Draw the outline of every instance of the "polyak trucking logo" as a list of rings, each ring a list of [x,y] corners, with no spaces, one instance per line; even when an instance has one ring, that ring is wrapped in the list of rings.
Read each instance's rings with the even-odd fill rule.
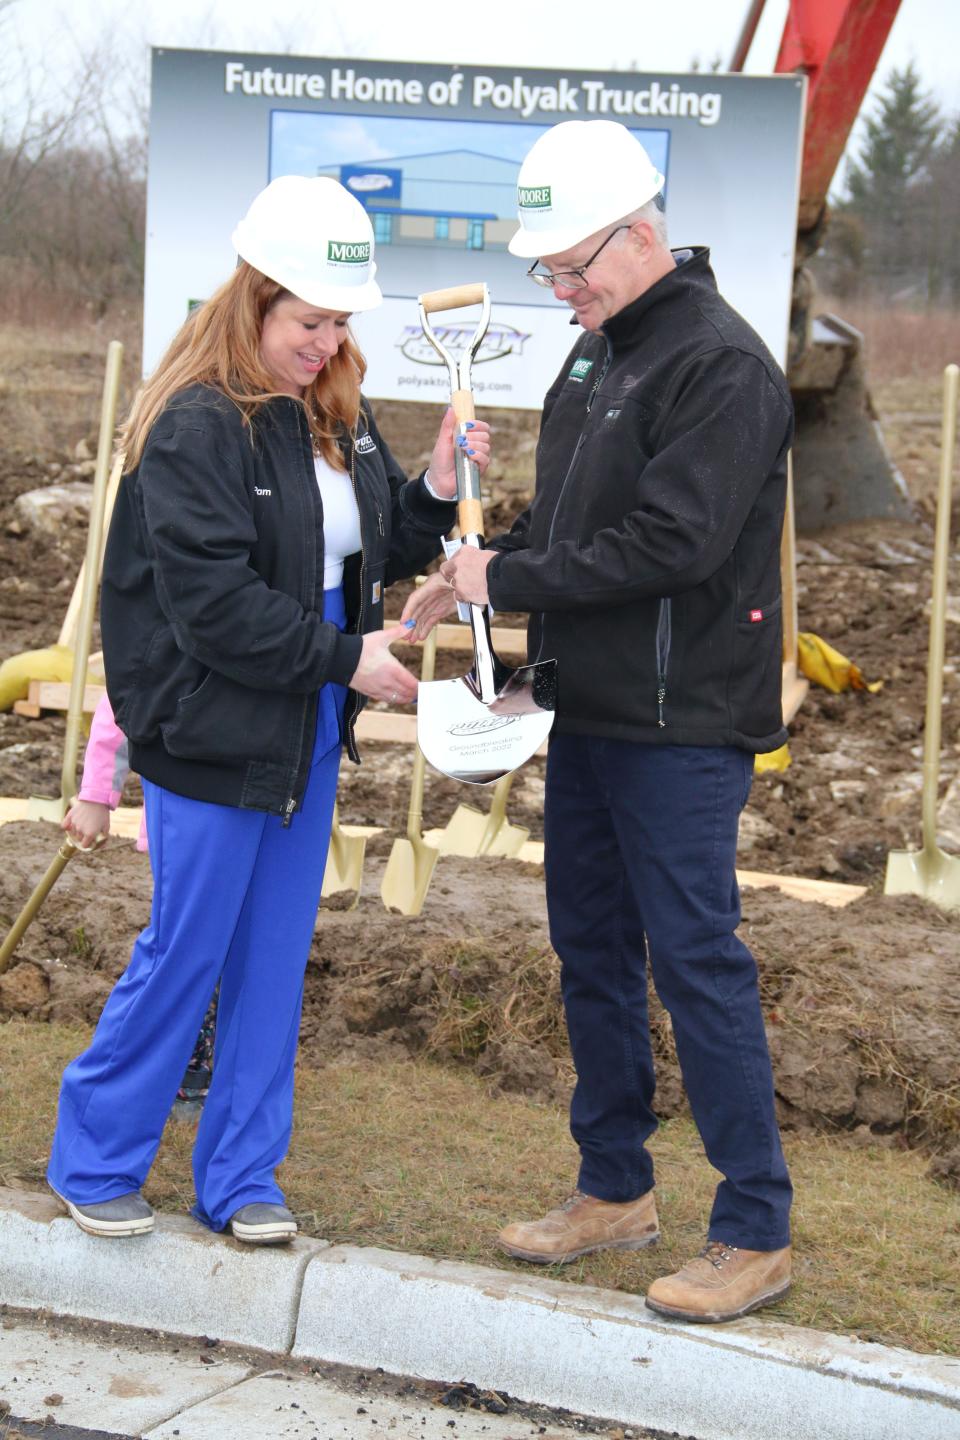
[[[475,364],[501,359],[509,355],[522,355],[524,343],[530,338],[530,333],[520,331],[509,325],[501,323],[490,326],[475,358]],[[406,358],[418,364],[430,366],[443,366],[445,362],[441,360],[424,335],[419,325],[407,325],[396,344]],[[458,361],[472,342],[474,331],[473,325],[455,324],[435,326],[435,332],[444,345]]]
[[[370,241],[350,242],[331,240],[328,243],[328,262],[332,264],[368,264],[370,259]]]
[[[515,723],[519,717],[515,715],[500,716],[492,715],[491,716],[457,722],[448,727],[447,733],[452,736],[466,736],[489,733],[498,730]]]
[[[590,359],[582,358],[575,360],[569,373],[568,379],[581,383],[587,378],[594,365],[594,361]]]
[[[354,444],[356,453],[361,454],[365,454],[370,453],[376,450],[376,444],[372,435],[367,433],[356,437]]]
[[[551,186],[535,187],[518,186],[518,199],[519,207],[523,209],[543,210],[552,208]]]

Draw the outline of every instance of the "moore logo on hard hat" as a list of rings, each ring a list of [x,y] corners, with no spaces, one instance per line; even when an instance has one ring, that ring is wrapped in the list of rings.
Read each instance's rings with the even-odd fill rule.
[[[518,191],[518,199],[519,207],[526,209],[547,209],[552,207],[551,186],[530,187],[519,186]]]
[[[361,241],[353,242],[330,240],[328,244],[328,263],[353,264],[369,264],[371,248],[369,241]]]

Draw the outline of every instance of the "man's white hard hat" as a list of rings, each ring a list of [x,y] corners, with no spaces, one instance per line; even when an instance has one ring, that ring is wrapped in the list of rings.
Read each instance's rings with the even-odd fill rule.
[[[529,258],[562,253],[647,203],[660,192],[665,182],[642,145],[624,125],[611,121],[565,121],[552,127],[536,141],[524,160],[518,176],[518,212],[520,227],[507,246],[514,255]]]
[[[245,217],[238,223],[231,238],[240,258],[310,305],[339,313],[368,311],[381,303],[382,294],[375,280],[373,229],[365,209],[341,184],[329,177],[284,176],[274,180],[254,198]]]

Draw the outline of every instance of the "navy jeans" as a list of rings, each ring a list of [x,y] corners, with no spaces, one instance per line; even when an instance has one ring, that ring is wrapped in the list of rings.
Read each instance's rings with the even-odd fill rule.
[[[562,991],[577,1080],[571,1107],[571,1132],[581,1151],[580,1189],[606,1201],[629,1202],[654,1186],[653,1165],[645,1144],[657,1126],[653,1105],[655,1081],[648,1026],[646,961],[659,997],[670,1014],[686,1090],[708,1159],[720,1175],[708,1238],[759,1251],[788,1245],[791,1189],[775,1116],[772,1076],[753,957],[734,932],[741,918],[735,864],[738,821],[752,781],[753,756],[732,747],[657,746],[591,736],[561,735],[551,739],[547,768],[545,824],[547,898],[552,942],[562,962]]]

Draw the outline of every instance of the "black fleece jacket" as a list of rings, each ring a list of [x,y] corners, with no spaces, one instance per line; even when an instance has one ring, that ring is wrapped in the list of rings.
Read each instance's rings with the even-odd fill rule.
[[[440,550],[440,538],[455,522],[455,504],[433,499],[420,479],[408,481],[383,441],[365,404],[355,440],[345,437],[342,448],[358,501],[363,551],[346,561],[343,578],[349,625],[344,633],[323,617],[323,513],[306,416],[294,398],[271,399],[258,413],[251,433],[237,407],[214,388],[196,385],[174,397],[152,427],[139,466],[123,478],[111,525],[104,564],[101,617],[107,684],[118,725],[130,739],[131,768],[158,784],[191,798],[290,815],[302,797],[313,747],[317,692],[326,682],[348,683],[359,662],[363,633],[382,628],[384,586],[425,566]],[[353,727],[363,699],[351,690],[345,716],[346,743],[356,760]]]
[[[500,552],[487,568],[491,602],[497,610],[530,612],[530,657],[558,659],[558,730],[658,743],[738,746],[758,753],[782,745],[780,539],[784,513],[787,451],[792,437],[792,404],[783,374],[757,335],[718,293],[706,249],[677,253],[682,263],[593,333],[582,334],[546,397],[538,449],[536,497],[507,534],[490,543]]]

